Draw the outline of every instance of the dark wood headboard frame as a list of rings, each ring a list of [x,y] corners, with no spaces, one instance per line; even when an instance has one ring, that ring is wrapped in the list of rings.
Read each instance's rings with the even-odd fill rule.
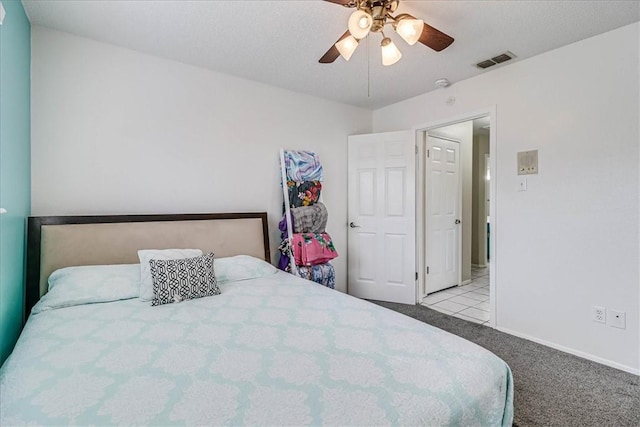
[[[270,255],[267,212],[251,212],[249,213],[213,213],[191,214],[169,214],[135,215],[82,216],[45,216],[28,218],[27,239],[27,260],[26,283],[24,297],[24,304],[23,323],[26,322],[32,308],[36,304],[40,297],[39,283],[40,279],[41,247],[41,232],[42,226],[53,225],[84,224],[148,222],[171,221],[218,220],[228,219],[261,218],[263,231],[264,259],[270,263]]]

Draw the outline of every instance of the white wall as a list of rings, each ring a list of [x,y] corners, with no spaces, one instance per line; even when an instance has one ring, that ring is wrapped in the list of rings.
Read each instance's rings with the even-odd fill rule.
[[[473,140],[473,146],[472,211],[472,228],[471,263],[480,266],[486,266],[487,256],[487,202],[489,195],[485,190],[487,183],[486,178],[487,172],[485,156],[489,154],[489,133],[474,133]]]
[[[32,30],[32,215],[265,211],[269,213],[271,246],[273,255],[279,241],[278,223],[282,207],[278,154],[279,148],[310,149],[318,153],[324,165],[325,177],[323,196],[329,212],[328,229],[341,256],[335,262],[338,289],[346,290],[346,219],[347,135],[371,131],[371,112],[190,66],[60,32],[34,26]]]
[[[639,27],[637,23],[457,83],[445,90],[428,93],[374,112],[374,132],[406,129],[459,117],[495,105],[498,119],[491,125],[497,139],[496,170],[491,171],[497,185],[496,237],[497,324],[500,328],[638,373],[639,363],[639,204]],[[531,149],[539,149],[539,175],[528,177],[528,192],[517,192],[516,152]],[[590,309],[595,305],[627,312],[627,329],[623,330],[591,321]],[[446,101],[452,96],[457,100],[451,107]]]

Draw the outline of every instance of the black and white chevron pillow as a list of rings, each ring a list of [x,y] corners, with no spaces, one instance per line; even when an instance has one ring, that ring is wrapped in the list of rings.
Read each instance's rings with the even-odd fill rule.
[[[152,306],[178,302],[185,300],[221,294],[217,283],[214,271],[214,254],[210,253],[202,256],[190,258],[166,260],[157,260],[153,259],[149,261],[153,285],[153,293]]]

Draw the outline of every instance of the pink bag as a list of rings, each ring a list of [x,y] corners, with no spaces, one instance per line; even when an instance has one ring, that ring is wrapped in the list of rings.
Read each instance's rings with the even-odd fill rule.
[[[295,263],[300,266],[310,266],[323,264],[338,256],[338,254],[331,240],[330,236],[326,233],[317,234],[313,233],[293,233],[293,248]]]

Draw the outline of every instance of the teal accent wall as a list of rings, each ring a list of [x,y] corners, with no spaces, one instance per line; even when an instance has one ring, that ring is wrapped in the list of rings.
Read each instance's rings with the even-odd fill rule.
[[[30,72],[31,50],[31,27],[20,0],[1,0],[6,13],[3,25],[0,25],[0,207],[5,208],[8,212],[0,215],[0,364],[4,362],[14,346],[22,327],[25,262],[26,219],[31,210],[30,157]]]

